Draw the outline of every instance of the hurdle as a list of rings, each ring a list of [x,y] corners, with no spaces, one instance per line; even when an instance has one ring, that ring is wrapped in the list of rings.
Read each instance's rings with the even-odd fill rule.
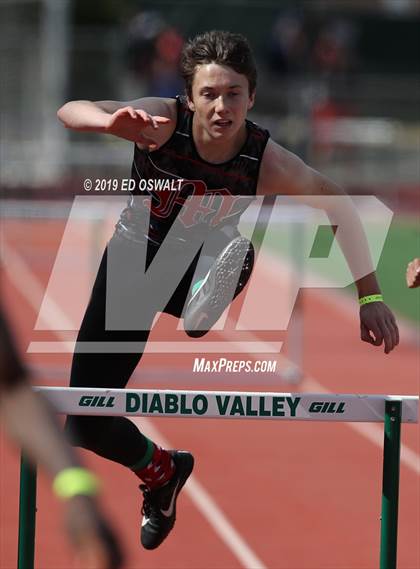
[[[308,393],[298,393],[219,391],[154,390],[89,389],[49,387],[34,388],[44,394],[59,413],[78,415],[91,415],[199,418],[250,419],[343,422],[384,422],[383,466],[379,565],[380,569],[396,569],[397,557],[398,511],[400,458],[401,423],[418,423],[419,397],[415,396]],[[36,465],[30,464],[22,454],[19,508],[18,569],[33,569],[35,552],[36,484]]]

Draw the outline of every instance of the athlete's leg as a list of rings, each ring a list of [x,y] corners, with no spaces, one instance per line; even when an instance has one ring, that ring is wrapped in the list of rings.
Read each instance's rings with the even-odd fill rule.
[[[73,358],[70,383],[71,387],[85,387],[124,388],[141,358],[143,351],[142,347],[147,340],[150,331],[117,331],[105,329],[106,294],[107,250],[105,251],[92,292],[91,298],[81,325]],[[145,454],[150,445],[148,439],[142,435],[133,423],[124,417],[90,416],[69,416],[66,426],[75,443],[104,457],[130,467],[138,463]],[[115,351],[118,344],[122,350],[127,343],[137,343],[139,348],[136,352],[120,353]],[[131,269],[127,266],[127,271],[121,277],[121,295],[126,293],[125,287],[129,286],[128,274]],[[127,255],[127,247],[134,247],[131,243],[121,243],[122,255]]]
[[[177,497],[193,469],[194,459],[190,453],[183,451],[166,451],[145,437],[130,420],[123,417],[96,417],[68,416],[67,424],[76,444],[130,468],[145,484],[140,487],[144,495],[143,511],[144,515],[141,531],[141,544],[149,550],[159,546],[173,528],[175,522]],[[90,301],[80,329],[72,366],[71,387],[91,387],[124,388],[140,359],[150,330],[136,331],[105,330],[107,266],[107,252],[105,252],[95,283]],[[136,261],[141,257],[138,247],[147,247],[147,244],[135,244],[114,236],[112,241],[113,253],[118,253],[118,264],[121,271],[120,290],[121,302],[141,302],[145,291],[136,291],[135,285],[137,281],[135,273]],[[117,348],[129,343],[139,343],[138,349],[126,353],[116,352]],[[176,294],[170,303],[177,311]],[[148,252],[148,262],[154,257]],[[150,325],[153,318],[150,313]]]

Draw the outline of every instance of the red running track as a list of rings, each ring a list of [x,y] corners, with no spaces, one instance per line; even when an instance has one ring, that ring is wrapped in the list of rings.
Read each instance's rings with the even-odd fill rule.
[[[210,420],[162,418],[144,422],[144,430],[154,429],[175,447],[191,449],[196,458],[195,476],[265,568],[273,569],[370,569],[378,566],[379,546],[382,452],[380,447],[346,424]],[[342,392],[418,394],[419,358],[415,346],[404,344],[388,356],[358,339],[357,308],[351,318],[319,291],[306,291],[304,295],[304,350],[305,372],[328,390]],[[197,508],[192,491],[184,492],[179,502],[179,518],[173,534],[156,552],[145,552],[139,545],[139,494],[135,477],[119,466],[84,453],[85,460],[101,477],[104,483],[103,502],[122,540],[127,556],[126,568],[171,568],[220,569],[253,566],[239,560],[231,542],[220,537],[214,526],[216,519],[204,516]],[[60,506],[51,494],[48,481],[41,474],[39,484],[36,567],[44,569],[73,568],[73,558],[60,526]],[[1,522],[0,569],[16,567],[17,502],[18,498],[18,453],[1,437],[0,462]],[[401,469],[399,544],[399,569],[419,569],[420,503],[419,470],[403,461]],[[28,246],[28,236],[12,225],[7,228],[7,241],[25,260],[31,271],[45,288],[62,234],[61,225],[35,226]],[[3,289],[23,351],[33,339],[54,339],[52,334],[33,331],[37,312],[20,287],[6,277]],[[191,371],[194,354],[162,356],[147,354],[139,368],[148,369],[167,367],[169,375],[159,380],[159,387],[172,387],[171,369]],[[69,370],[69,354],[28,354],[28,361],[40,369]],[[151,339],[182,338],[174,330],[176,321],[164,315],[153,330]],[[419,426],[404,425],[402,443],[419,458]],[[211,388],[211,377],[193,384],[189,375],[185,382],[176,381],[176,388]],[[136,376],[130,387],[154,387],[157,382]],[[264,299],[268,311],[282,284],[272,282],[273,297]],[[63,377],[59,373],[48,380],[49,385],[63,385]],[[255,381],[242,389],[274,389]],[[314,391],[310,378],[295,390]],[[279,383],[278,391],[289,391],[289,387]],[[35,383],[45,383],[40,376]]]

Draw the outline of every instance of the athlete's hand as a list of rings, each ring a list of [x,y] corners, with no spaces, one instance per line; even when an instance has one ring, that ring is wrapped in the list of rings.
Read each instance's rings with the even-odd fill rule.
[[[166,117],[149,115],[146,111],[127,106],[118,110],[110,116],[106,131],[107,133],[147,146],[151,151],[157,147],[157,142],[153,135],[153,131],[157,131],[160,126],[172,121]]]
[[[66,501],[65,517],[67,529],[71,540],[76,550],[76,566],[82,569],[118,569],[122,564],[122,555],[117,541],[112,531],[107,524],[104,518],[97,508],[95,500],[91,497],[78,495]]]
[[[387,354],[393,350],[399,343],[399,333],[395,318],[393,314],[386,304],[382,302],[373,302],[360,306],[361,339],[376,346],[380,346],[384,342],[384,352]]]
[[[406,274],[406,280],[408,288],[415,288],[420,286],[420,258],[416,258],[408,264]]]

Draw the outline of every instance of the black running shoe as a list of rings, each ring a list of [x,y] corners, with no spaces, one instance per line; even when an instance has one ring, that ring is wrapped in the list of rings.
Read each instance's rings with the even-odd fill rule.
[[[172,529],[175,523],[176,517],[176,501],[179,493],[193,470],[194,462],[194,458],[189,452],[183,451],[169,451],[175,464],[175,472],[172,478],[163,486],[154,490],[150,490],[146,485],[141,485],[140,488],[143,493],[144,499],[142,510],[143,517],[141,529],[141,542],[144,548],[150,550],[157,548],[164,540]]]
[[[243,289],[249,280],[254,264],[254,249],[252,243],[244,237],[237,237],[229,243],[216,259],[213,265],[202,282],[199,288],[192,296],[188,303],[184,316],[184,330],[191,337],[200,337],[207,333],[214,324],[220,317],[227,306]],[[236,284],[236,288],[232,298],[232,292]]]

